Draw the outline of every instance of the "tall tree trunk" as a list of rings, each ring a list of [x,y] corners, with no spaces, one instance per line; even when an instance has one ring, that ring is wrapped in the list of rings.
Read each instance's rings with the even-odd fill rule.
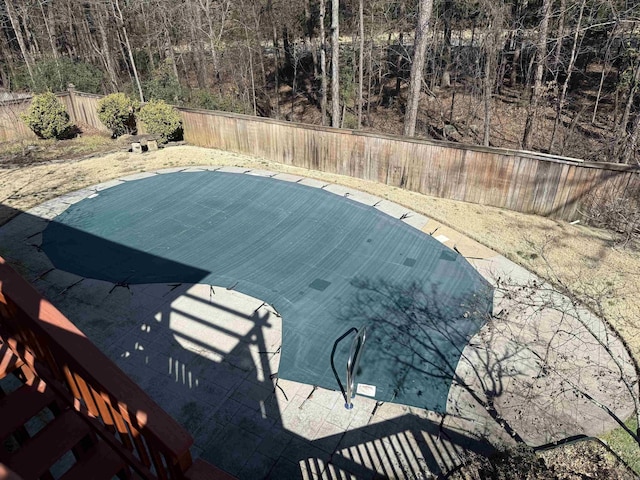
[[[552,0],[543,0],[542,9],[542,17],[536,53],[536,71],[534,85],[529,108],[527,114],[522,142],[522,149],[529,149],[531,145],[531,137],[533,129],[533,125],[538,113],[538,108],[542,93],[542,84],[546,59],[546,46],[548,34],[548,28],[551,10]]]
[[[278,31],[276,23],[272,0],[268,0],[267,6],[270,16],[274,54],[274,69],[275,97],[276,119],[280,119],[280,97],[279,93],[280,63],[280,51],[277,33]]]
[[[370,113],[371,107],[371,101],[372,95],[371,95],[373,83],[373,63],[374,37],[374,16],[373,9],[371,9],[371,24],[369,32],[368,51],[368,79],[367,102],[367,126],[371,126],[371,117]]]
[[[396,79],[395,91],[394,96],[398,97],[400,96],[403,71],[402,67],[404,58],[403,51],[405,51],[404,44],[404,33],[400,30],[399,36],[396,59],[395,58],[394,68]],[[403,5],[401,2],[401,9]]]
[[[33,59],[43,58],[43,51],[40,46],[36,28],[32,23],[35,17],[34,12],[30,11],[30,1],[29,3],[22,1],[17,3],[16,8],[19,23],[24,27],[24,33],[26,36],[26,44],[30,51]]]
[[[311,10],[310,0],[304,0],[305,34],[305,45],[307,50],[311,53],[312,57],[314,76],[317,76],[318,70],[317,59],[317,55],[314,46],[314,31]]]
[[[433,6],[433,0],[420,0],[419,4],[418,21],[416,28],[414,47],[414,54],[411,67],[410,82],[410,87],[404,123],[404,134],[411,137],[415,135],[415,131],[417,120],[417,115],[421,90],[427,43],[428,38],[427,34]]]
[[[618,126],[618,131],[619,147],[615,149],[614,155],[614,159],[619,162],[625,162],[630,157],[629,150],[631,144],[635,144],[637,140],[638,130],[638,123],[640,120],[640,115],[636,114],[633,126],[629,129],[629,123],[631,116],[631,112],[640,82],[640,58],[636,64],[627,99],[622,117]]]
[[[607,67],[609,63],[610,59],[611,48],[613,41],[616,37],[618,23],[610,30],[605,50],[605,55],[603,61],[602,71],[597,94],[592,114],[591,123],[595,124],[598,108],[601,97],[604,81],[607,74]]]
[[[144,24],[146,40],[145,41],[145,48],[146,48],[149,65],[148,71],[153,72],[156,68],[154,56],[154,50],[152,46],[152,39],[154,36],[152,30],[150,26],[151,23],[146,9],[145,8],[145,2],[140,2],[140,14]]]
[[[277,39],[277,30],[274,23],[273,28],[274,62],[274,77],[275,85],[276,115],[276,119],[280,119],[280,97],[279,92],[280,64],[280,60],[279,49]]]
[[[483,85],[484,120],[483,146],[490,146],[491,109],[491,103],[493,87],[493,55],[494,53],[493,42],[488,38],[489,42],[485,47],[485,59]],[[491,32],[488,37],[492,37]]]
[[[560,69],[561,59],[561,55],[563,43],[564,35],[565,14],[566,4],[566,0],[560,0],[560,9],[558,21],[557,36],[557,41],[555,49],[554,68],[554,79],[557,81]],[[581,7],[581,11],[582,9],[585,7]]]
[[[514,32],[511,50],[513,51],[513,55],[511,64],[510,83],[511,88],[515,87],[517,82],[518,68],[521,56],[523,36],[523,17],[522,12],[526,10],[527,0],[515,0],[512,11],[513,19],[513,28]]]
[[[451,62],[452,34],[453,1],[454,0],[445,0],[443,7],[443,14],[442,14],[444,34],[444,39],[443,64],[444,62],[440,86],[447,88],[451,86],[450,76]]]
[[[14,65],[14,61],[11,50],[10,51],[8,42],[4,34],[0,33],[0,56],[5,60],[4,65],[7,68],[0,68],[0,79],[3,86],[9,90],[11,90],[11,79],[15,76]],[[0,20],[0,32],[1,32],[4,26],[4,22]]]
[[[340,98],[339,75],[339,0],[332,0],[332,11],[331,34],[332,59],[331,63],[332,67],[332,126],[338,128],[340,127]]]
[[[625,105],[625,109],[620,122],[620,131],[621,135],[625,135],[627,131],[631,110],[634,102],[636,93],[640,82],[640,58],[635,68],[635,69],[632,81],[629,89],[629,93]]]
[[[265,91],[267,84],[267,73],[264,61],[264,56],[262,53],[263,38],[262,37],[262,31],[260,23],[260,16],[256,10],[255,4],[252,4],[251,8],[254,20],[254,35],[255,47],[258,52],[258,60],[260,65],[260,69],[262,80],[262,90]]]
[[[487,27],[483,46],[484,52],[483,92],[484,114],[484,123],[483,146],[490,146],[491,121],[492,117],[491,113],[492,99],[494,89],[497,84],[501,83],[502,79],[497,71],[497,63],[499,44],[503,30],[504,18],[504,12],[501,5],[489,2],[486,7],[489,23]]]
[[[133,73],[138,90],[140,101],[144,103],[144,97],[133,54],[129,39],[125,25],[123,15],[119,5],[119,0],[113,0],[116,2],[114,4],[117,11],[118,19],[125,41]]]
[[[364,0],[359,0],[359,64],[358,69],[359,75],[358,86],[358,121],[357,128],[361,130],[362,124],[363,94],[363,84],[364,78],[363,74],[364,60]]]
[[[110,83],[111,91],[116,93],[118,90],[118,79],[115,68],[109,43],[109,38],[107,33],[105,24],[108,18],[108,12],[104,11],[98,3],[96,6],[96,18],[101,41],[101,52],[104,64],[106,68]]]
[[[620,156],[618,161],[621,163],[630,164],[634,157],[638,148],[638,139],[640,132],[640,113],[636,113],[631,130],[628,134],[625,139],[623,148]]]
[[[53,17],[51,14],[52,9],[50,4],[48,7],[48,13],[45,12],[42,0],[38,0],[38,4],[42,15],[43,21],[49,42],[51,50],[56,66],[56,72],[58,77],[58,81],[61,86],[61,88],[65,88],[66,86],[62,84],[62,77],[59,63],[58,58],[59,57],[56,45],[53,36],[50,25],[50,23],[53,23]]]
[[[286,24],[282,29],[282,36],[284,53],[285,67],[287,70],[293,67],[294,60],[293,55],[293,51],[289,37],[289,33]]]
[[[42,14],[44,24],[48,39],[51,49],[53,58],[57,61],[59,55],[57,49],[53,36],[50,25],[50,21],[52,18],[50,15],[52,7],[51,5],[48,5],[48,9],[49,15],[45,12],[42,0],[38,0],[39,7]]]
[[[321,41],[320,58],[321,84],[321,113],[322,125],[326,125],[327,107],[327,90],[326,57],[326,44],[325,21],[325,17],[326,7],[325,0],[320,0],[319,20],[320,26],[320,43]]]
[[[257,107],[256,94],[254,73],[253,62],[253,56],[250,39],[248,33],[248,29],[245,22],[244,28],[245,32],[246,45],[249,58],[249,63],[251,87],[251,96],[254,116],[257,116]]]
[[[563,83],[561,91],[557,101],[556,110],[556,114],[549,147],[549,153],[553,153],[554,144],[560,120],[566,99],[566,95],[577,55],[578,42],[584,10],[586,4],[586,0],[581,1],[578,19],[575,28],[572,45],[570,60],[567,70],[566,77]]]
[[[207,84],[207,64],[204,52],[203,40],[199,34],[202,30],[202,19],[195,3],[192,3],[190,11],[190,18],[188,20],[190,28],[190,47],[192,52],[193,60],[196,68],[198,84],[199,88],[206,88]]]
[[[21,52],[25,62],[26,67],[32,83],[35,86],[33,71],[33,60],[30,55],[26,46],[22,32],[20,23],[13,5],[13,0],[5,0],[6,10],[13,30]]]
[[[171,21],[168,16],[166,9],[165,10],[158,0],[155,5],[160,17],[162,24],[162,37],[164,41],[162,43],[164,50],[165,59],[168,59],[171,64],[171,68],[174,76],[177,82],[180,83],[180,81],[175,53],[169,27],[170,27]]]
[[[169,60],[171,64],[172,69],[174,76],[178,82],[180,81],[178,71],[177,65],[177,61],[175,57],[175,53],[169,30],[165,24],[164,28],[165,48],[166,50],[165,55]]]

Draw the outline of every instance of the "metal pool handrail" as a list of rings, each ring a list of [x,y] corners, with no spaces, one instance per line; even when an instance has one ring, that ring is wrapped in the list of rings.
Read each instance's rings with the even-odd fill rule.
[[[354,390],[356,374],[366,338],[366,327],[363,327],[359,330],[354,327],[352,327],[336,340],[333,347],[331,355],[331,364],[334,375],[340,387],[343,396],[345,400],[345,409],[353,409],[353,404],[350,400],[355,397],[355,390]],[[343,339],[353,332],[357,333],[352,342],[349,357],[347,363],[347,380],[346,391],[341,381],[334,364],[334,357],[337,346]]]

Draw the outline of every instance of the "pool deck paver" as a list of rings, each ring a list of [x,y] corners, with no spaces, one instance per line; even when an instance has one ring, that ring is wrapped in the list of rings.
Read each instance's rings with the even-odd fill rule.
[[[219,286],[160,284],[120,286],[55,270],[39,247],[46,223],[78,200],[127,181],[186,169],[178,168],[136,174],[71,193],[34,208],[0,228],[0,253],[169,413],[194,436],[193,456],[205,458],[240,478],[427,478],[458,465],[468,451],[486,453],[492,450],[482,436],[499,437],[501,431],[480,408],[467,408],[464,389],[451,388],[446,417],[430,411],[356,396],[353,410],[346,410],[340,392],[277,378],[282,326],[280,316],[262,301]],[[403,207],[361,192],[294,175],[223,166],[219,171],[262,175],[319,188],[369,204],[427,233],[449,237],[444,244],[457,250],[490,282],[499,274],[524,282],[534,278],[530,272],[456,231]],[[606,427],[603,418],[567,403],[562,414],[568,429],[580,428],[573,420],[586,418],[594,429]],[[529,423],[514,421],[534,443],[539,439]],[[471,374],[472,364],[460,362],[459,375]],[[508,389],[511,378],[504,379]]]

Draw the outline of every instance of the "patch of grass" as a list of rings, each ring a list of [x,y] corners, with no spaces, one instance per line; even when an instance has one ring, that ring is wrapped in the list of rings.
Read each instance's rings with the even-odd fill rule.
[[[116,143],[107,135],[97,134],[89,134],[66,140],[40,139],[5,142],[0,145],[0,166],[30,165],[54,160],[73,159],[93,153],[106,152],[116,147]]]
[[[51,154],[55,158],[72,158],[96,152],[100,152],[109,149],[115,145],[113,140],[109,137],[101,135],[87,135],[68,140],[60,141],[50,146]]]
[[[46,148],[57,141],[55,140],[33,139],[31,140],[17,140],[2,142],[0,142],[0,157],[16,156],[21,155],[28,154],[28,152],[39,148]]]
[[[626,433],[622,428],[618,428],[602,436],[602,438],[611,448],[615,452],[624,460],[626,464],[638,474],[640,474],[640,447],[631,436]],[[626,425],[634,432],[638,426],[635,416],[625,422]]]

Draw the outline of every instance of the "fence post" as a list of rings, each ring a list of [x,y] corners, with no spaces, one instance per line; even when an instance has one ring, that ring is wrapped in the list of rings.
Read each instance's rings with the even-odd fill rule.
[[[77,124],[78,120],[76,113],[75,96],[75,85],[71,83],[69,83],[67,87],[68,94],[69,94],[71,109],[71,116],[74,123]]]

